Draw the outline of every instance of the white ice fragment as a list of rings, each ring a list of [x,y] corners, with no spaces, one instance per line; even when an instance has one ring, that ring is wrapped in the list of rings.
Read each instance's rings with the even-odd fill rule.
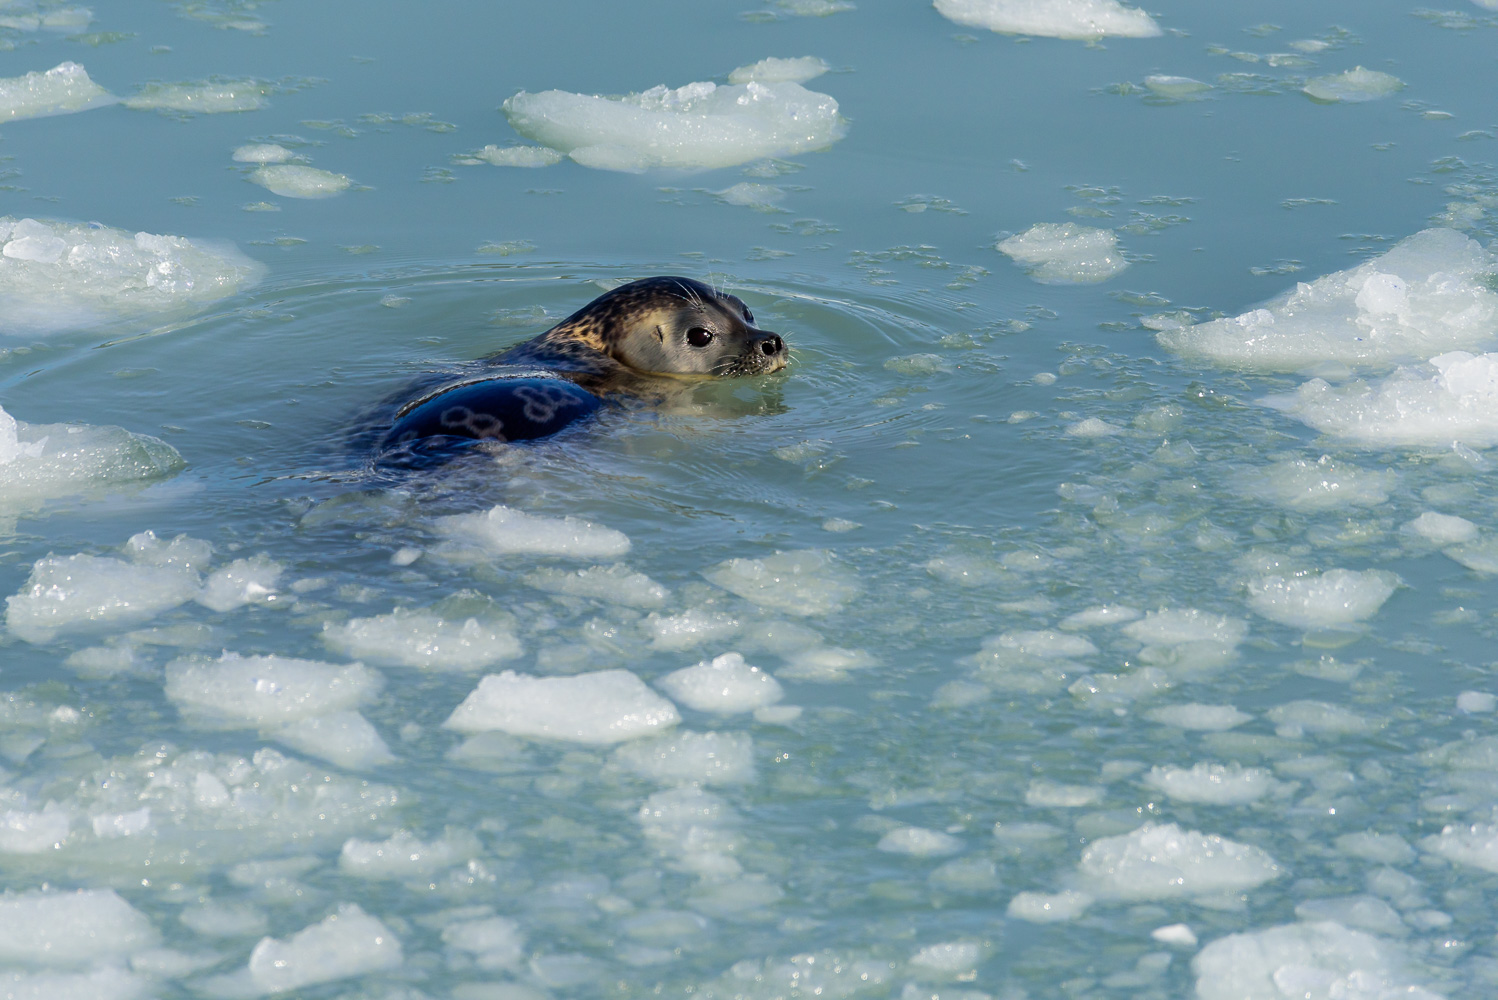
[[[1086,418],[1086,419],[1067,425],[1064,432],[1067,436],[1087,438],[1094,438],[1112,436],[1125,432],[1125,428],[1098,418]]]
[[[439,517],[434,522],[434,529],[449,540],[438,551],[445,556],[457,558],[485,559],[494,555],[542,555],[589,559],[619,558],[630,550],[630,541],[623,533],[570,516],[559,519],[530,514],[498,504],[486,512]]]
[[[41,811],[30,811],[23,809],[11,809],[0,812],[0,854],[38,854],[54,850],[68,838],[70,827],[68,811],[56,803],[48,802]]]
[[[278,597],[275,588],[284,568],[263,554],[248,558],[238,559],[208,576],[196,601],[214,611],[224,612],[250,604],[272,604]]]
[[[452,923],[443,929],[442,940],[449,947],[473,956],[475,965],[486,972],[512,969],[518,965],[524,953],[525,938],[514,920],[501,917],[488,917]]]
[[[697,169],[733,166],[753,160],[823,149],[844,136],[846,129],[836,101],[827,95],[809,91],[794,82],[750,82],[719,87],[710,82],[693,83],[673,90],[661,85],[644,92],[617,97],[592,96],[556,90],[533,94],[522,91],[505,101],[503,108],[513,128],[525,137],[565,153],[583,166],[635,172],[654,167]]]
[[[1245,469],[1234,478],[1238,491],[1296,510],[1331,510],[1348,507],[1376,506],[1384,503],[1397,482],[1397,473],[1392,470],[1371,471],[1324,455],[1315,461],[1299,458],[1285,460],[1266,467]]]
[[[659,679],[656,684],[675,701],[695,710],[726,714],[750,711],[778,702],[783,696],[783,690],[777,681],[758,667],[747,664],[740,653],[725,653],[709,661],[703,661],[694,666],[675,671]]]
[[[1294,997],[1380,1000],[1397,996],[1406,1000],[1442,1000],[1438,995],[1419,987],[1405,970],[1405,960],[1396,944],[1330,920],[1289,924],[1256,931],[1227,935],[1206,945],[1193,960],[1197,1000],[1285,1000]]]
[[[0,78],[0,123],[30,118],[73,113],[103,105],[117,103],[118,99],[94,83],[80,64],[64,62],[45,72],[31,72],[19,77]]]
[[[1400,937],[1408,934],[1408,929],[1397,911],[1384,901],[1368,895],[1317,899],[1304,901],[1295,907],[1295,916],[1303,921],[1334,921],[1343,925],[1392,937]]]
[[[462,864],[480,853],[481,847],[477,838],[468,831],[448,828],[441,837],[430,841],[422,841],[409,830],[400,830],[384,841],[367,841],[352,837],[344,843],[339,856],[339,867],[344,873],[359,878],[378,880],[398,880],[424,878],[451,867]]]
[[[1197,802],[1218,805],[1238,805],[1254,802],[1275,791],[1280,785],[1267,769],[1242,766],[1236,763],[1226,765],[1200,762],[1188,769],[1170,766],[1154,766],[1143,779],[1145,784],[1178,801]]]
[[[101,813],[91,817],[91,823],[95,836],[104,839],[136,835],[151,829],[150,807],[143,807],[126,813]]]
[[[1062,628],[1071,629],[1089,628],[1101,625],[1122,624],[1138,619],[1142,613],[1136,609],[1125,605],[1098,605],[1067,616],[1060,624]]]
[[[1034,923],[1048,923],[1068,921],[1079,917],[1095,902],[1094,897],[1087,893],[1073,890],[1065,890],[1059,893],[1021,892],[1012,898],[1006,910],[1008,916]]]
[[[1239,645],[1247,635],[1248,625],[1243,619],[1216,615],[1197,609],[1163,609],[1148,612],[1143,619],[1126,624],[1122,630],[1126,636],[1147,646],[1172,646],[1198,642],[1210,642],[1233,646]]]
[[[740,182],[725,189],[712,192],[726,204],[749,208],[763,212],[777,212],[782,210],[779,206],[786,193],[785,189],[777,186],[751,182]]]
[[[343,710],[296,719],[269,732],[276,740],[294,749],[350,770],[365,770],[393,762],[395,758],[385,741],[368,721],[357,711]]]
[[[1487,276],[1498,270],[1498,255],[1453,229],[1424,230],[1399,242],[1384,255],[1353,268],[1303,283],[1260,308],[1238,316],[1157,333],[1158,341],[1172,350],[1229,367],[1266,371],[1293,371],[1325,362],[1385,366],[1395,362],[1427,359],[1445,352],[1476,349],[1498,340],[1498,292],[1487,284]],[[1342,394],[1360,410],[1369,406],[1357,398],[1369,390]],[[1351,414],[1346,423],[1356,424],[1367,418]],[[1396,292],[1390,279],[1396,279],[1404,286]]]
[[[332,197],[348,189],[353,182],[345,175],[333,173],[322,169],[300,164],[267,164],[259,167],[249,174],[248,179],[274,193],[286,197],[309,199],[318,199]]]
[[[153,110],[211,114],[258,110],[266,105],[266,96],[272,88],[269,84],[254,79],[212,80],[172,83],[148,83],[134,96],[124,99],[123,105],[134,110]]]
[[[608,670],[568,677],[532,677],[509,671],[485,677],[444,723],[447,728],[469,733],[496,730],[518,735],[597,745],[614,743],[649,734],[677,724],[680,717],[672,704],[654,693],[634,674],[624,670]]]
[[[1185,899],[1246,891],[1281,876],[1282,870],[1265,851],[1215,835],[1183,830],[1175,824],[1148,823],[1131,833],[1098,839],[1084,850],[1076,870],[1085,890],[1097,896],[1126,900]]]
[[[631,570],[622,563],[608,566],[598,566],[575,570],[566,570],[555,568],[542,568],[526,576],[525,581],[528,585],[544,591],[572,596],[597,599],[624,606],[647,608],[660,608],[669,596],[668,590],[645,575]]]
[[[957,23],[1002,33],[1089,40],[1107,36],[1140,38],[1158,36],[1162,32],[1150,15],[1139,9],[1124,6],[1116,0],[935,0],[934,5],[941,15]]]
[[[1357,833],[1339,835],[1334,842],[1336,849],[1346,855],[1387,865],[1400,865],[1407,864],[1415,859],[1415,852],[1400,835],[1364,831]]]
[[[963,844],[959,838],[943,832],[920,827],[908,826],[892,830],[882,836],[877,845],[877,849],[884,852],[922,857],[936,857],[954,854],[962,850]]]
[[[1355,625],[1373,616],[1401,584],[1398,575],[1382,570],[1357,571],[1334,568],[1323,573],[1291,577],[1268,576],[1248,582],[1249,605],[1262,616],[1289,626],[1304,628],[1333,628]]]
[[[511,631],[495,623],[482,623],[473,616],[460,622],[446,618],[434,611],[398,609],[388,614],[351,620],[342,624],[324,623],[322,641],[332,650],[345,656],[385,664],[439,671],[475,671],[502,661],[520,656],[523,651],[521,644]]]
[[[232,159],[236,162],[267,164],[284,163],[292,159],[294,155],[292,151],[281,145],[272,143],[260,143],[241,146],[233,150]]]
[[[831,682],[847,680],[850,671],[869,667],[877,661],[869,654],[860,650],[850,650],[839,647],[816,646],[786,654],[786,665],[777,672],[777,676],[788,679],[804,680],[818,682]]]
[[[197,573],[179,566],[139,566],[113,558],[79,554],[66,557],[49,556],[37,561],[23,590],[7,599],[6,621],[12,633],[29,643],[49,643],[60,632],[94,631],[142,623],[159,613],[191,600],[200,584]]]
[[[1270,709],[1266,714],[1267,718],[1277,726],[1277,731],[1280,735],[1293,738],[1308,733],[1334,736],[1366,734],[1376,729],[1376,723],[1362,715],[1339,705],[1312,700],[1297,700]]]
[[[977,942],[953,941],[923,947],[910,958],[910,964],[943,973],[963,973],[974,969],[983,956],[984,950],[983,946]]]
[[[1389,96],[1404,88],[1404,82],[1390,74],[1358,67],[1346,72],[1311,78],[1302,89],[1307,95],[1320,102],[1340,102],[1349,103],[1369,101]]]
[[[1093,283],[1107,280],[1125,269],[1129,265],[1118,252],[1116,235],[1112,231],[1081,226],[1075,223],[1068,222],[1059,224],[1039,223],[1025,232],[999,242],[995,247],[1023,266],[1034,280],[1047,284]]]
[[[1212,85],[1189,77],[1157,74],[1148,76],[1143,80],[1145,85],[1154,95],[1174,99],[1182,99],[1192,97],[1212,89]]]
[[[829,72],[830,67],[823,59],[807,56],[796,58],[767,58],[751,65],[740,67],[730,72],[728,79],[730,84],[744,84],[754,81],[762,83],[777,83],[784,82],[803,83]]]
[[[1242,712],[1229,705],[1210,705],[1191,703],[1189,704],[1162,706],[1149,710],[1145,715],[1149,720],[1187,730],[1208,731],[1226,731],[1251,720],[1252,716]]]
[[[155,993],[152,979],[136,974],[117,965],[107,965],[85,971],[0,971],[0,989],[5,997],[17,1000],[147,1000]]]
[[[652,794],[641,808],[637,816],[646,840],[660,853],[670,867],[703,876],[726,878],[741,875],[742,868],[732,855],[738,850],[737,818],[731,808],[718,796],[694,786],[686,786]]]
[[[337,912],[283,940],[266,937],[252,951],[248,965],[249,979],[260,992],[277,993],[374,972],[398,969],[403,963],[401,944],[383,924],[354,904],[340,904]]]
[[[624,768],[642,777],[663,783],[712,785],[741,784],[754,780],[755,772],[753,740],[748,734],[675,732],[650,740],[637,741],[620,747],[614,754],[614,760]]]
[[[1456,699],[1457,710],[1469,714],[1488,714],[1498,710],[1498,697],[1491,693],[1471,691],[1462,691]]]
[[[159,567],[171,567],[201,571],[208,565],[212,556],[212,544],[204,540],[191,538],[185,534],[179,534],[169,542],[160,540],[152,530],[146,530],[130,537],[121,550],[133,561],[139,565]]]
[[[1162,943],[1188,948],[1194,948],[1198,942],[1197,936],[1188,925],[1181,923],[1158,927],[1150,933],[1151,938]]]
[[[1446,545],[1466,543],[1476,539],[1479,532],[1477,525],[1465,518],[1428,511],[1427,510],[1401,527],[1401,531],[1427,540],[1438,545]]]
[[[487,163],[497,166],[505,166],[527,168],[536,168],[553,165],[566,158],[564,153],[547,147],[523,145],[501,147],[490,144],[475,152],[465,156],[464,160],[472,160],[476,163]]]
[[[1023,801],[1028,805],[1041,808],[1077,808],[1095,804],[1103,798],[1103,789],[1093,786],[1064,785],[1035,779],[1029,784]]]
[[[36,890],[0,894],[0,961],[32,967],[76,967],[121,963],[134,954],[157,946],[160,937],[148,918],[109,888],[67,892]]]
[[[1427,853],[1437,855],[1455,863],[1477,868],[1489,872],[1498,873],[1498,822],[1445,826],[1440,833],[1427,836],[1420,841],[1420,847]]]
[[[703,576],[713,583],[756,604],[800,616],[824,615],[838,610],[862,590],[855,576],[838,564],[831,553],[821,550],[783,551],[762,559],[742,558],[730,559],[703,571]]]
[[[106,489],[172,474],[184,465],[180,455],[168,445],[152,437],[133,435],[119,427],[76,425],[40,425],[18,422],[0,407],[0,510],[29,509],[49,499],[90,491]]]
[[[357,708],[373,699],[384,684],[379,674],[358,663],[343,665],[277,656],[246,656],[226,651],[217,661],[202,657],[177,658],[166,666],[165,695],[186,714],[203,723],[231,728],[247,726],[276,726]]]
[[[689,649],[710,641],[717,642],[725,641],[739,631],[740,622],[728,614],[697,607],[690,607],[678,615],[664,616],[654,613],[646,616],[645,623],[653,648],[674,651]]]

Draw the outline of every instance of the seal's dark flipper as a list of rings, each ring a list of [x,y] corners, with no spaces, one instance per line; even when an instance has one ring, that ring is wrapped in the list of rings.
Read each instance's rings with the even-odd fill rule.
[[[535,439],[550,436],[598,409],[603,403],[598,397],[569,381],[549,378],[503,377],[462,384],[439,392],[404,408],[378,450],[388,458],[403,452],[420,452],[431,458],[444,446],[459,445],[471,440],[486,440],[501,443]]]

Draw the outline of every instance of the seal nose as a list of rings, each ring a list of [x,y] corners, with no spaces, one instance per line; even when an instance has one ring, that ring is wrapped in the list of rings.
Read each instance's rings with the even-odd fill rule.
[[[762,353],[767,356],[772,357],[780,353],[784,350],[784,343],[779,335],[771,333],[766,336],[761,342],[759,346]]]

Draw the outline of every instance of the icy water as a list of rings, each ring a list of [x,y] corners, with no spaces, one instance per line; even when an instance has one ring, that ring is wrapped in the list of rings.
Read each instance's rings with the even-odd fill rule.
[[[1160,3],[1139,12],[1100,0],[590,4],[144,3],[94,8],[0,0],[0,593],[8,594],[0,679],[0,995],[49,998],[314,997],[527,1000],[546,997],[1457,998],[1498,992],[1497,511],[1498,381],[1498,4]],[[415,378],[527,339],[622,280],[675,272],[733,291],[795,351],[790,369],[767,379],[699,385],[661,411],[610,411],[583,432],[417,477],[373,471],[356,443],[365,413]]]

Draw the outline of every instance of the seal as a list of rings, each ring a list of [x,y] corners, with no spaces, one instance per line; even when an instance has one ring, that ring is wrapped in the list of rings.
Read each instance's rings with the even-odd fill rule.
[[[382,460],[429,457],[475,441],[504,443],[549,437],[591,415],[607,403],[665,398],[676,380],[759,376],[785,368],[789,354],[781,335],[759,329],[744,301],[690,278],[665,276],[632,281],[603,294],[541,335],[482,360],[465,377],[445,379],[400,407],[378,447]]]

